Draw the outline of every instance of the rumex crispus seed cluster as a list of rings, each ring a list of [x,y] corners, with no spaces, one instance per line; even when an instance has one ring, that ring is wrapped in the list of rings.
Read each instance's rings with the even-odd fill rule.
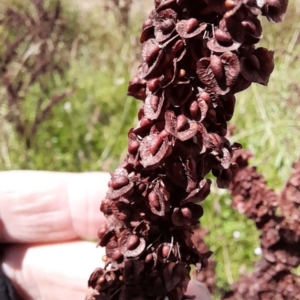
[[[292,174],[279,196],[274,191],[267,188],[266,183],[262,175],[257,172],[255,167],[248,166],[248,159],[252,156],[250,152],[245,150],[239,150],[234,153],[233,161],[237,162],[240,168],[237,174],[231,183],[229,189],[233,197],[232,206],[249,218],[254,220],[257,228],[261,232],[260,237],[260,241],[262,252],[262,258],[256,263],[254,272],[252,274],[243,276],[239,281],[233,284],[230,291],[226,293],[223,299],[230,300],[249,299],[254,300],[293,300],[300,299],[300,277],[292,273],[292,269],[300,265],[300,213],[299,209],[300,203],[300,161],[295,163]]]
[[[200,254],[190,239],[193,231],[203,213],[203,209],[198,203],[204,200],[210,192],[211,180],[204,178],[210,171],[215,176],[219,187],[226,188],[237,171],[237,165],[231,162],[232,151],[240,147],[237,143],[231,145],[225,137],[227,130],[227,121],[232,118],[235,102],[234,94],[247,88],[253,81],[266,85],[274,67],[273,52],[254,46],[262,38],[262,28],[258,16],[265,15],[272,22],[282,21],[288,1],[271,0],[155,0],[155,8],[143,24],[140,40],[143,45],[141,62],[137,74],[129,83],[128,94],[142,101],[143,105],[138,114],[138,125],[128,132],[128,155],[124,162],[112,173],[106,198],[101,202],[101,210],[107,218],[107,223],[99,231],[99,245],[106,248],[105,267],[97,269],[91,276],[88,283],[90,289],[87,299],[157,299],[188,299],[184,296],[190,277],[190,266],[195,264],[198,269],[205,265],[210,252]]]

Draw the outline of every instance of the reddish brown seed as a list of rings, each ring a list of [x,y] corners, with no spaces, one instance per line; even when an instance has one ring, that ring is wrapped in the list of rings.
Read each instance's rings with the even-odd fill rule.
[[[125,176],[116,176],[118,177],[113,177],[111,181],[111,188],[116,189],[120,188],[128,184],[129,183],[129,179]]]
[[[252,66],[257,70],[261,69],[260,68],[260,63],[257,57],[258,56],[252,55],[250,55],[249,58],[249,60]]]
[[[139,239],[137,235],[130,235],[127,240],[127,242],[126,246],[128,250],[132,250],[136,248],[139,242]]]
[[[143,117],[140,121],[140,125],[141,127],[146,126],[150,124],[151,124],[151,120],[147,119],[149,118]]]
[[[98,278],[97,283],[99,285],[105,281],[105,280],[104,276],[102,276]]]
[[[106,225],[102,225],[104,226],[100,227],[97,234],[99,239],[102,239],[105,234],[107,230],[107,226]]]
[[[234,0],[227,0],[224,2],[224,6],[229,9],[230,9],[234,7],[236,6],[234,5],[236,5]]]
[[[147,86],[150,91],[153,92],[158,88],[160,80],[158,79],[160,78],[152,78],[154,79],[150,79],[147,83]]]
[[[105,262],[109,259],[108,258],[105,254],[103,257],[102,255],[102,261]]]
[[[146,184],[142,183],[141,182],[138,186],[138,190],[141,192],[143,192],[145,190],[146,186]]]
[[[197,19],[193,18],[191,18],[187,21],[186,26],[186,32],[189,33],[193,32],[198,25],[199,24]]]
[[[142,27],[143,29],[152,25],[152,20],[151,19],[147,19],[143,22]]]
[[[216,111],[214,109],[210,109],[207,113],[207,115],[211,118],[215,118],[216,116]]]
[[[122,255],[122,254],[119,249],[116,249],[111,256],[111,259],[114,260],[118,260]]]
[[[211,101],[210,96],[207,92],[203,92],[200,94],[200,98],[202,99],[209,105]]]
[[[138,149],[140,145],[138,141],[134,140],[130,140],[129,138],[128,147],[128,152],[131,154],[135,153]]]
[[[184,127],[187,123],[187,118],[183,115],[179,115],[177,118],[177,122],[176,129],[179,131],[184,128]]]
[[[184,42],[182,40],[178,40],[172,48],[173,52],[177,53],[179,51],[184,47]]]
[[[223,69],[223,65],[221,60],[219,56],[215,55],[211,55],[210,62],[210,66],[212,71],[214,75],[217,80],[221,80],[222,79],[224,74]]]
[[[229,33],[226,32],[220,29],[216,29],[214,33],[215,38],[217,41],[227,43],[232,42],[232,38]]]
[[[190,209],[186,207],[185,207],[181,209],[181,212],[183,217],[191,219],[192,217],[192,213]]]
[[[131,213],[128,209],[124,209],[119,213],[118,218],[120,221],[124,221],[128,219],[130,217]]]
[[[169,134],[164,128],[159,134],[159,136],[163,139],[169,135]]]
[[[173,29],[175,25],[173,20],[169,19],[168,19],[164,21],[160,27],[160,29],[164,32],[169,32]]]
[[[192,117],[195,117],[198,112],[199,108],[198,103],[197,101],[193,101],[190,105],[189,110]]]
[[[254,34],[256,30],[256,25],[252,22],[248,20],[247,21],[243,21],[241,22],[242,24],[246,29],[247,30]]]
[[[143,87],[141,87],[138,92],[138,96],[141,97],[141,98],[145,96],[145,91],[147,90]]]
[[[148,199],[150,203],[153,207],[158,208],[160,204],[159,201],[158,195],[155,193],[157,192],[151,191],[148,196]]]
[[[152,140],[150,144],[150,146],[149,150],[152,155],[155,155],[157,152],[162,143],[163,139],[158,135],[156,136],[152,139]]]
[[[156,111],[157,111],[159,102],[159,97],[155,95],[151,95],[150,100],[150,104],[153,110]]]
[[[106,199],[105,199],[103,200],[102,201],[100,207],[100,211],[104,212],[102,213],[107,213],[107,212],[110,207],[110,202],[111,204],[110,200]]]
[[[152,62],[160,50],[159,46],[150,42],[151,43],[145,44],[145,47],[147,47],[145,53],[145,60],[148,64]]]
[[[166,245],[165,244],[162,248],[162,255],[164,258],[168,257],[170,249],[170,246]]]
[[[154,256],[150,253],[146,256],[145,261],[146,263],[152,261],[153,257]]]
[[[180,77],[184,77],[186,75],[186,71],[184,69],[180,69],[178,75]]]

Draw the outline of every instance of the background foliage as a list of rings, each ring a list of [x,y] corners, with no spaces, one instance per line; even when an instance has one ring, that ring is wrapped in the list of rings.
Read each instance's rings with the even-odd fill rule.
[[[113,170],[124,156],[127,143],[127,130],[136,123],[136,114],[139,103],[126,95],[128,82],[137,69],[140,50],[139,35],[141,24],[151,5],[151,0],[144,2],[143,9],[131,1],[106,1],[106,6],[95,0],[75,2],[63,0],[59,24],[63,24],[63,29],[59,36],[58,50],[55,58],[63,60],[63,73],[59,75],[45,72],[42,84],[49,87],[50,93],[45,94],[38,84],[31,85],[26,92],[21,94],[18,104],[20,117],[26,128],[35,118],[39,101],[47,105],[54,95],[69,89],[72,93],[51,106],[50,111],[38,126],[35,135],[29,136],[30,143],[17,131],[13,120],[7,117],[10,108],[3,78],[3,65],[10,43],[20,34],[17,29],[7,25],[4,21],[8,8],[18,11],[22,15],[34,15],[33,0],[3,0],[0,4],[0,63],[1,67],[0,96],[0,170],[21,169],[28,169],[66,171]],[[275,50],[276,68],[267,87],[253,85],[249,90],[239,94],[235,115],[231,123],[236,125],[236,130],[232,140],[240,143],[254,153],[255,157],[252,162],[267,179],[270,187],[280,190],[290,172],[292,162],[299,158],[300,136],[300,68],[299,64],[300,46],[300,35],[299,7],[296,0],[291,0],[286,19],[282,24],[274,25],[264,22],[264,31],[263,46]],[[258,234],[251,222],[231,209],[229,196],[225,191],[214,188],[210,198],[203,203],[205,210],[202,225],[210,230],[207,240],[217,261],[218,293],[225,289],[243,273],[251,270],[253,263],[259,253]],[[11,66],[12,74],[18,69],[24,79],[29,74],[22,63],[25,55],[34,55],[33,52],[26,52],[22,43]],[[56,0],[44,0],[46,11],[53,13]],[[32,41],[31,48],[36,45]]]

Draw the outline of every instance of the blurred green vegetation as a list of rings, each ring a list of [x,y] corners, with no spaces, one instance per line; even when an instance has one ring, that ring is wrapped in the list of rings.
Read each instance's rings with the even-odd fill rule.
[[[114,9],[104,10],[98,6],[91,10],[78,10],[76,6],[66,0],[63,3],[63,14],[65,21],[65,33],[68,39],[62,41],[60,47],[69,51],[69,66],[62,77],[55,78],[56,89],[73,88],[74,93],[53,107],[51,114],[38,128],[37,133],[30,148],[15,131],[11,123],[4,117],[7,110],[5,88],[0,83],[0,170],[21,169],[53,170],[66,171],[113,170],[124,156],[127,143],[127,130],[136,123],[136,115],[139,102],[126,96],[128,82],[137,69],[140,47],[138,40],[140,29],[144,14],[134,14],[126,27],[120,24],[120,17]],[[279,191],[289,175],[292,162],[299,158],[300,136],[300,68],[299,64],[300,46],[300,23],[298,15],[300,10],[296,0],[292,0],[286,18],[282,24],[273,25],[264,21],[264,37],[261,45],[275,51],[276,68],[267,87],[253,85],[249,90],[239,94],[234,119],[230,122],[236,125],[236,130],[232,140],[240,143],[255,154],[252,164],[257,165],[268,181],[269,186]],[[229,196],[225,191],[214,188],[212,194],[203,204],[206,211],[201,223],[211,231],[206,240],[213,251],[217,261],[218,291],[225,289],[243,273],[251,271],[253,261],[259,258],[253,251],[259,247],[258,234],[252,222],[231,209]],[[25,96],[22,105],[23,118],[31,120],[40,91],[33,85]],[[5,5],[18,6],[20,10],[29,10],[22,0],[6,0],[0,3],[0,15]],[[3,55],[5,33],[0,22],[0,54]]]

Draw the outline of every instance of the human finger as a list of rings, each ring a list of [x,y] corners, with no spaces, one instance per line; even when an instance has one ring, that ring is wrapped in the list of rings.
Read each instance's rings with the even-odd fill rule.
[[[6,249],[2,266],[3,271],[12,281],[17,291],[24,300],[59,300],[63,299],[84,300],[87,290],[87,281],[90,275],[94,270],[96,265],[103,267],[102,257],[105,252],[105,248],[96,248],[96,244],[91,242],[77,241],[72,242],[56,244],[33,246],[27,244],[10,246]]]
[[[65,299],[80,300],[84,299],[87,291],[87,280],[96,267],[103,267],[102,257],[105,253],[105,248],[96,248],[94,243],[86,242],[69,242],[69,243],[35,246],[25,245],[19,246],[15,245],[7,248],[2,267],[7,276],[12,280],[17,290],[24,300],[58,300]],[[208,289],[202,284],[192,279],[189,284],[187,294],[196,296],[195,300],[211,300]]]
[[[95,238],[100,224],[104,222],[104,217],[99,211],[100,202],[105,196],[109,179],[109,174],[101,172],[72,173],[37,171],[8,171],[0,173],[0,242],[11,242],[34,243],[63,241],[80,238]]]

